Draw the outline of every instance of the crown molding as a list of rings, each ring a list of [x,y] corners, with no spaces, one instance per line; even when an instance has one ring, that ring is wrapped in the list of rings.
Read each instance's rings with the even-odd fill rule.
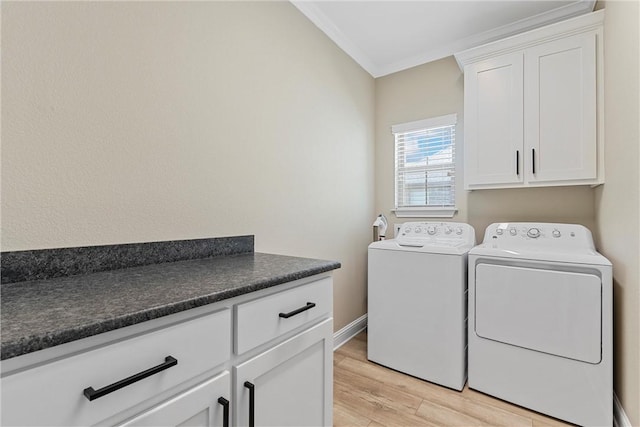
[[[289,1],[346,53],[371,75],[376,78],[379,73],[376,66],[366,54],[357,46],[339,29],[334,25],[333,21],[326,16],[312,1],[296,0]]]
[[[484,32],[454,42],[402,60],[386,64],[376,64],[356,45],[317,7],[313,1],[301,0],[290,0],[291,3],[374,78],[380,77],[450,56],[469,49],[504,38],[591,12],[595,6],[596,0],[582,0],[527,18]]]
[[[413,57],[379,67],[379,75],[373,77],[379,77],[450,56],[462,51],[466,50],[521,33],[555,23],[591,12],[595,6],[596,1],[582,0],[559,8],[530,17],[465,38],[457,40],[449,44]]]

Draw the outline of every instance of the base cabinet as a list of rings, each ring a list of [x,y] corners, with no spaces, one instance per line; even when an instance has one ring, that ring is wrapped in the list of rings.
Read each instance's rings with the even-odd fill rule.
[[[332,329],[332,320],[328,319],[316,326],[290,339],[234,368],[236,413],[236,425],[243,426],[332,426],[332,354],[333,350]]]
[[[121,427],[131,427],[135,426],[146,427],[162,426],[183,427],[193,426],[210,427],[228,427],[230,416],[229,410],[230,392],[230,373],[226,371],[219,375],[192,388],[118,426]]]
[[[332,278],[326,275],[319,275],[215,303],[210,306],[172,315],[161,327],[156,319],[146,323],[145,332],[119,330],[123,335],[103,337],[94,349],[78,352],[72,343],[64,344],[65,355],[59,357],[26,362],[22,367],[2,370],[0,425],[15,426],[214,426],[332,426],[332,376],[333,358]],[[253,384],[253,400],[245,384]]]

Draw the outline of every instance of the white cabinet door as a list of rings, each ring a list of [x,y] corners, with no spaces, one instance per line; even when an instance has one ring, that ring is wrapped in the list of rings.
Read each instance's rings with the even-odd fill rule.
[[[170,426],[174,427],[201,426],[205,427],[220,426],[229,427],[230,377],[229,371],[225,371],[221,374],[194,387],[120,425],[120,427],[147,426]]]
[[[332,358],[333,344],[332,319],[328,319],[323,322],[266,351],[234,368],[236,423],[239,426],[332,426]]]
[[[465,187],[471,189],[475,185],[508,184],[517,184],[523,182],[523,70],[523,54],[519,52],[497,57],[466,66],[464,71],[465,87]]]
[[[596,113],[596,33],[587,33],[561,39],[529,48],[525,52],[525,143],[527,164],[525,168],[527,181],[534,182],[577,180],[592,180],[597,178]]]

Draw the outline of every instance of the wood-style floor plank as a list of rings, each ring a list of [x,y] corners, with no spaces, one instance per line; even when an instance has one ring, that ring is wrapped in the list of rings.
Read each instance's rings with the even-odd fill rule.
[[[518,427],[559,427],[571,425],[470,389],[466,387],[460,392],[415,378],[371,362],[367,360],[366,340],[367,336],[364,331],[338,349],[334,354],[334,425],[366,425],[370,427],[391,426],[491,426]]]
[[[478,426],[488,426],[489,424],[485,423],[478,419],[463,413],[451,409],[445,406],[434,403],[424,399],[416,414],[419,416],[436,425],[444,426],[445,425],[455,427]]]
[[[342,386],[346,390],[351,391],[354,395],[371,403],[375,408],[390,408],[398,412],[411,414],[415,414],[417,409],[423,401],[421,397],[399,391],[390,394],[387,387],[381,382],[369,378],[368,379],[339,368],[334,371],[334,385]]]
[[[489,425],[512,427],[532,427],[531,419],[491,405],[487,402],[480,402],[467,398],[465,394],[418,379],[367,361],[356,360],[346,357],[341,360],[340,368],[350,371],[363,377],[380,381],[394,389],[416,395],[428,401],[471,416]]]
[[[346,359],[346,357],[345,355],[334,352],[333,363],[334,366],[338,365],[341,362],[345,359]]]
[[[348,342],[343,345],[334,353],[334,358],[336,354],[345,356],[357,360],[367,361],[367,344],[366,340],[358,339],[353,338]],[[357,336],[364,334],[363,332]]]
[[[369,426],[372,422],[371,420],[339,402],[334,402],[334,413],[333,426],[336,427],[350,427],[348,426],[358,427],[362,426],[363,427]]]

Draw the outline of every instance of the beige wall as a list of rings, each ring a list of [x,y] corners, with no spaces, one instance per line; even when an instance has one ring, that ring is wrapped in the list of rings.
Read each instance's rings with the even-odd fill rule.
[[[596,190],[596,218],[601,252],[612,261],[614,278],[614,350],[615,358],[614,379],[615,391],[633,426],[640,426],[640,197],[640,95],[639,77],[640,37],[639,29],[640,13],[639,1],[606,1],[604,5],[605,13],[605,139],[606,183]]]
[[[500,190],[476,190],[471,192],[463,190],[464,117],[463,112],[463,74],[452,56],[444,59],[376,79],[376,151],[375,166],[376,212],[387,215],[391,223],[400,223],[410,219],[396,218],[391,211],[394,206],[394,141],[390,129],[391,125],[457,112],[458,118],[456,150],[458,158],[456,173],[456,200],[458,212],[452,220],[470,223],[475,228],[477,240],[481,241],[487,226],[494,222],[524,221],[561,222],[582,224],[593,230],[595,225],[594,192],[590,187],[566,187]]]
[[[344,266],[335,273],[335,326],[336,330],[366,312],[366,247],[370,240],[373,216],[374,80],[288,2],[2,2],[2,251],[15,250],[255,234],[257,251],[340,260]]]

